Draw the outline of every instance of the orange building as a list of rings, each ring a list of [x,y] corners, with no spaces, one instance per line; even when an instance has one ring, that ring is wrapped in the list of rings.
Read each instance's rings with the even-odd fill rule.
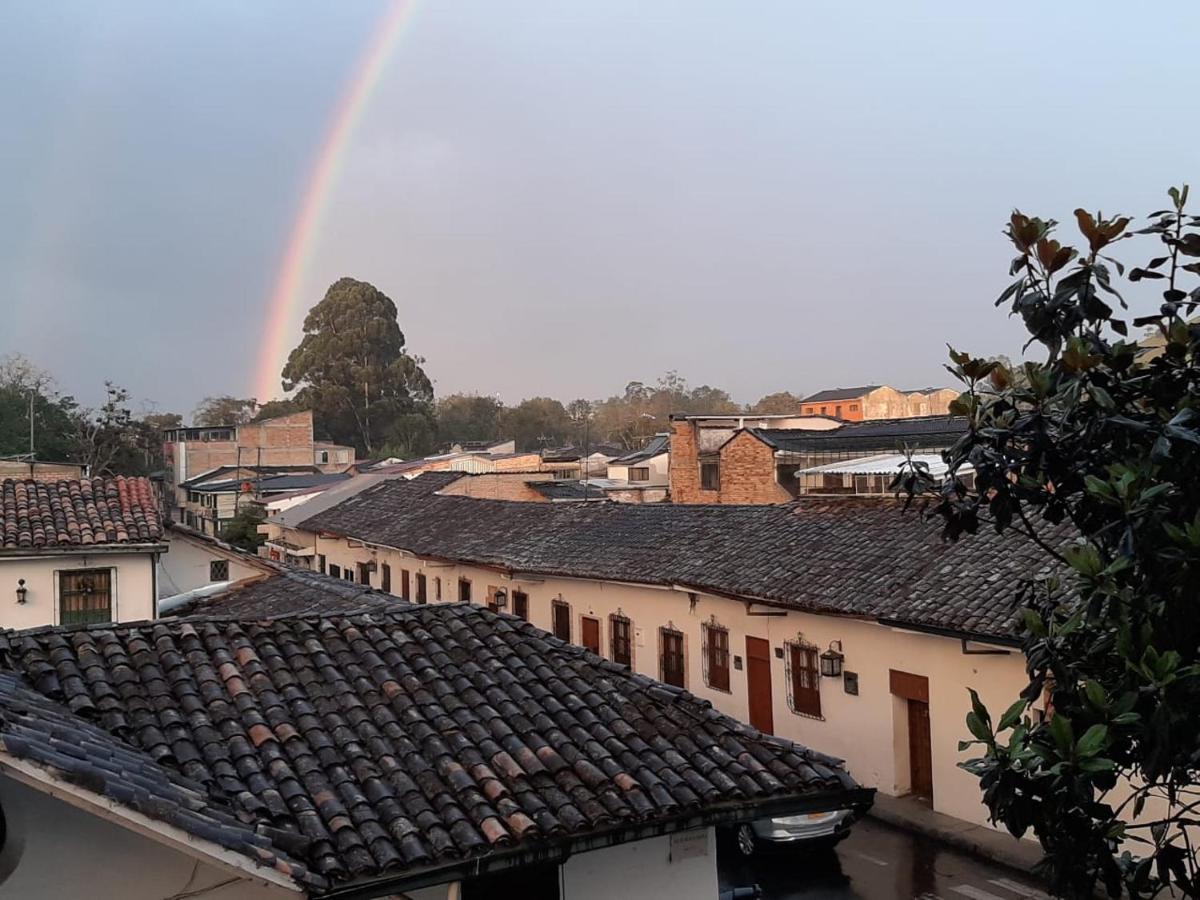
[[[846,421],[858,421],[915,417],[948,414],[950,402],[956,398],[959,392],[953,389],[932,387],[909,391],[901,391],[886,385],[868,385],[857,387],[823,390],[803,399],[801,411],[803,415],[829,416]]]

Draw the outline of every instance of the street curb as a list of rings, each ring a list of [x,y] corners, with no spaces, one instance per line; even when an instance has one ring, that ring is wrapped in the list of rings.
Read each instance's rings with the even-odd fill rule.
[[[1028,875],[1043,858],[1041,847],[1036,843],[1015,838],[1005,832],[974,824],[932,810],[908,798],[896,798],[877,793],[873,805],[867,814],[873,818],[898,828],[919,833],[984,860],[1002,865]]]

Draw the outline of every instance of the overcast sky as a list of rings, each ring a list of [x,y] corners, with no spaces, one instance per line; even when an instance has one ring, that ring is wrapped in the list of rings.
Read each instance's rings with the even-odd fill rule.
[[[981,352],[1016,354],[1022,331],[990,302],[1004,285],[1009,252],[999,232],[1012,206],[1066,220],[1076,205],[1142,213],[1158,207],[1166,185],[1198,176],[1200,125],[1194,113],[1200,4],[795,2],[426,0],[392,56],[346,152],[310,262],[305,307],[342,274],[372,282],[396,301],[410,350],[425,357],[438,391],[600,398],[671,368],[750,402],[764,393],[886,381],[903,388],[941,382],[946,341]],[[167,410],[189,412],[203,395],[250,393],[264,333],[266,306],[311,167],[338,99],[387,7],[383,2],[63,2],[7,0],[0,7],[0,354],[19,350],[56,374],[62,388],[94,403],[106,378]]]

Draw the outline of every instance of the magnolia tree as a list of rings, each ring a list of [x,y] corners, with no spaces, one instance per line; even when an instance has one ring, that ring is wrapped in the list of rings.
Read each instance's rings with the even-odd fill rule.
[[[1191,317],[1200,299],[1200,218],[1187,214],[1187,186],[1169,191],[1171,205],[1139,222],[1075,210],[1079,247],[1059,243],[1056,222],[1013,213],[1006,232],[1017,251],[1009,272],[1015,278],[996,302],[1021,318],[1044,360],[1015,367],[952,350],[950,370],[966,387],[952,410],[969,418],[969,431],[946,455],[951,475],[938,485],[921,465],[906,467],[894,486],[912,498],[926,496],[950,539],[967,539],[981,527],[1019,532],[1059,562],[1060,578],[1023,587],[1021,630],[1029,685],[1006,710],[989,710],[975,697],[966,723],[979,754],[963,766],[978,777],[992,818],[1018,836],[1032,829],[1045,849],[1044,872],[1057,895],[1088,897],[1098,888],[1143,898],[1171,891],[1200,896],[1200,788],[1200,449],[1200,326]],[[1151,283],[1162,292],[1155,314],[1126,320],[1123,281]],[[1148,260],[1128,270],[1113,255],[1122,256]],[[1033,705],[1045,697],[1044,716]]]

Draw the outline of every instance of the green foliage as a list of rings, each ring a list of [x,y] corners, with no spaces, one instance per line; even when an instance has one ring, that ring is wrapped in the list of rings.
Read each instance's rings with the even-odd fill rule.
[[[212,427],[228,425],[240,425],[251,421],[255,416],[257,402],[255,398],[240,398],[225,395],[204,398],[193,412],[192,424],[197,427]]]
[[[284,416],[306,411],[307,407],[293,399],[281,399],[271,400],[257,407],[256,411],[250,421],[255,422]]]
[[[766,395],[747,408],[747,412],[759,415],[799,415],[802,408],[802,397],[787,391],[781,391]]]
[[[422,369],[421,360],[405,352],[405,338],[398,325],[396,304],[372,285],[344,277],[331,286],[322,300],[310,310],[304,322],[302,342],[291,352],[282,374],[284,390],[298,389],[293,401],[313,410],[317,427],[333,441],[354,445],[362,455],[371,456],[386,443],[417,443],[410,434],[396,431],[413,424],[412,414],[430,413],[433,397],[432,385]]]
[[[1200,325],[1192,317],[1200,297],[1200,218],[1186,213],[1187,187],[1170,190],[1171,207],[1149,214],[1147,226],[1130,233],[1130,219],[1075,211],[1084,246],[1077,250],[1052,238],[1057,223],[1013,213],[1007,234],[1018,252],[1010,268],[1015,279],[1000,297],[1046,351],[1046,360],[1016,366],[951,350],[950,370],[966,387],[953,409],[970,418],[970,432],[945,455],[954,476],[940,489],[915,468],[898,477],[896,487],[913,495],[932,491],[949,538],[965,537],[983,526],[1022,533],[1058,562],[1063,579],[1025,586],[1023,644],[1030,683],[995,726],[976,696],[966,725],[982,754],[963,765],[978,777],[993,818],[1018,836],[1033,828],[1046,852],[1045,871],[1058,895],[1085,898],[1101,886],[1112,896],[1148,897],[1173,889],[1191,897],[1199,894],[1195,787],[1200,754],[1200,476]],[[1147,264],[1128,270],[1128,282],[1151,282],[1162,292],[1156,313],[1128,322],[1113,312],[1126,304],[1117,289],[1125,267],[1109,255],[1111,246],[1136,236],[1159,244]],[[1048,693],[1053,711],[1045,721],[1029,713],[1031,703]],[[1152,339],[1141,344],[1127,338],[1131,326],[1152,328]],[[1162,803],[1152,822],[1137,818],[1150,798]],[[975,471],[970,489],[957,474],[967,464]]]
[[[437,430],[440,443],[446,445],[458,442],[493,440],[500,439],[500,418],[505,406],[496,397],[473,394],[452,394],[438,400],[436,407]]]
[[[253,552],[265,542],[265,535],[259,533],[257,529],[265,520],[265,514],[263,510],[257,503],[248,502],[240,507],[236,515],[230,519],[220,534],[221,539],[239,548]]]
[[[561,446],[569,442],[574,432],[574,423],[561,402],[547,397],[536,397],[524,400],[515,407],[504,409],[500,421],[500,431],[505,435],[514,439],[519,450],[533,450]]]
[[[694,389],[675,371],[667,371],[653,387],[638,381],[629,382],[622,395],[612,397],[595,405],[592,432],[594,439],[611,441],[631,449],[641,446],[651,435],[669,430],[669,418],[671,414],[731,414],[743,411],[724,390],[704,385]]]

